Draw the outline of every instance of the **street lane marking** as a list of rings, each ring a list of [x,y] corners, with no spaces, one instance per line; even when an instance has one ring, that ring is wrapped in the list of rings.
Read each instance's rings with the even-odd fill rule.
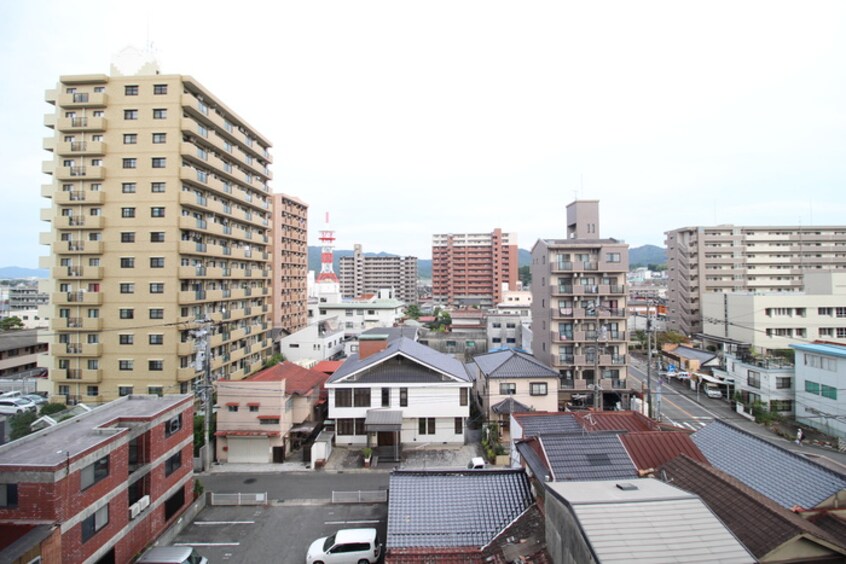
[[[251,524],[255,524],[255,521],[195,521],[194,523],[198,525],[240,525],[242,524],[246,525]]]
[[[348,521],[328,521],[323,524],[329,525],[352,524],[375,524],[380,523],[380,520],[352,520]]]
[[[233,542],[225,543],[227,542],[212,543],[194,542],[189,543],[174,543],[173,546],[191,546],[195,547],[199,546],[206,547],[215,547],[236,546],[240,546],[240,542]]]

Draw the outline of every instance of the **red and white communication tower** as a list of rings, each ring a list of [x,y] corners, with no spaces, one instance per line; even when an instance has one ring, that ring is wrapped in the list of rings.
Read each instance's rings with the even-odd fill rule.
[[[339,279],[334,272],[333,263],[333,255],[335,238],[334,231],[327,228],[323,230],[319,231],[319,239],[321,242],[321,270],[317,278],[317,283],[326,282],[330,282],[339,283]],[[329,212],[326,212],[326,223],[328,228],[329,220]]]

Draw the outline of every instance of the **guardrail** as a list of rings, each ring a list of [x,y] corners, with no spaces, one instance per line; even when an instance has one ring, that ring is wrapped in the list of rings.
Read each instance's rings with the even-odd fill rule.
[[[211,493],[210,505],[215,506],[230,506],[253,505],[268,505],[268,494],[266,493]]]
[[[363,491],[332,491],[332,503],[380,503],[387,502],[387,490]]]

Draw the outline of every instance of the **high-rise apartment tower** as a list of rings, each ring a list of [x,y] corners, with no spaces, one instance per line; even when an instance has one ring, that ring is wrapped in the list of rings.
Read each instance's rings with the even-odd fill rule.
[[[305,327],[308,323],[308,262],[307,227],[308,205],[297,198],[283,194],[273,194],[273,243],[272,247],[273,265],[273,327],[287,334],[293,333]]]
[[[722,225],[710,227],[698,226],[681,228],[666,232],[668,284],[668,328],[689,335],[701,333],[703,327],[701,299],[707,294],[715,292],[753,291],[762,292],[792,292],[804,289],[803,276],[806,271],[816,272],[828,270],[838,272],[846,271],[846,226],[745,226]]]
[[[41,215],[52,227],[40,240],[51,249],[40,265],[50,269],[54,284],[49,355],[41,361],[49,370],[53,394],[69,401],[102,402],[133,393],[185,393],[203,372],[203,361],[208,358],[212,378],[240,379],[258,370],[270,350],[270,254],[271,204],[270,142],[191,76],[159,74],[154,63],[148,63],[135,75],[126,75],[113,66],[111,75],[62,76],[56,88],[46,91],[46,101],[56,107],[44,120],[52,131],[43,145],[53,156],[42,169],[53,178],[41,191],[52,203]],[[198,351],[192,333],[201,320],[210,320],[210,358]]]
[[[361,244],[355,244],[353,256],[344,256],[339,258],[339,275],[342,296],[346,298],[353,298],[361,296],[366,293],[376,293],[380,290],[387,289],[394,289],[394,297],[407,304],[414,304],[418,303],[417,290],[417,257],[409,256],[404,257],[396,256],[364,256]]]

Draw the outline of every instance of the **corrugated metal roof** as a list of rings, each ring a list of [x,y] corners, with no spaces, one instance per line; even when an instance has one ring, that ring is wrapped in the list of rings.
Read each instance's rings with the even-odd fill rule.
[[[620,436],[621,441],[639,470],[655,469],[680,455],[684,454],[697,461],[707,464],[707,460],[687,433],[669,431],[630,432]]]
[[[734,477],[788,509],[798,506],[808,509],[815,507],[846,487],[846,477],[807,459],[719,420],[715,420],[693,434],[693,440],[712,465]]]
[[[637,477],[637,469],[623,446],[617,433],[596,432],[598,433],[545,434],[538,437],[555,481],[623,479]]]
[[[663,466],[659,475],[665,480],[671,481],[674,486],[682,488],[699,496],[738,538],[756,557],[760,558],[795,541],[797,546],[787,549],[800,551],[792,553],[798,558],[818,556],[820,551],[843,555],[846,551],[842,543],[822,529],[795,513],[784,508],[730,476],[706,464],[697,462],[686,456],[679,456]],[[827,546],[820,546],[820,541]]]
[[[686,492],[654,479],[636,479],[625,482],[636,488],[625,490],[617,487],[617,480],[555,483],[546,484],[553,495],[548,497],[547,504],[566,499],[578,521],[584,536],[601,563],[642,562],[653,564],[659,562],[698,563],[731,562],[741,563],[757,561],[705,505],[701,500]]]
[[[583,430],[577,421],[573,413],[548,413],[534,412],[532,413],[524,413],[514,414],[515,419],[522,429],[522,436],[526,438],[546,433],[576,432]]]
[[[388,550],[395,548],[426,547],[480,547],[487,544],[531,506],[533,501],[527,476],[523,470],[502,470],[440,471],[396,471],[391,474],[386,546]]]
[[[540,362],[529,354],[510,349],[474,356],[474,361],[488,378],[559,378],[558,372]]]

